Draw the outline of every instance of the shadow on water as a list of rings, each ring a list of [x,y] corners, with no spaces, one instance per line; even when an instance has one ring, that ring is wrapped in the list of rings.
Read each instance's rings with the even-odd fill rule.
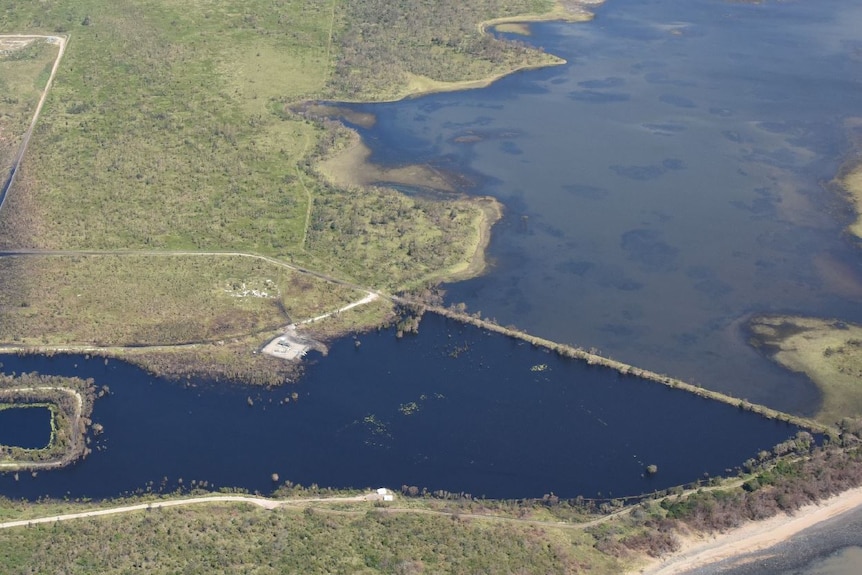
[[[105,427],[86,459],[70,468],[14,478],[0,476],[0,492],[8,496],[33,498],[41,495],[106,497],[143,487],[150,482],[172,488],[181,477],[187,487],[193,479],[265,492],[272,488],[271,473],[298,483],[342,487],[410,485],[498,498],[539,497],[551,491],[561,496],[623,496],[652,491],[722,473],[797,432],[795,428],[719,403],[557,356],[524,343],[431,315],[422,320],[421,335],[397,339],[391,329],[362,336],[360,346],[351,338],[335,342],[326,360],[311,366],[302,382],[272,391],[199,382],[191,386],[158,380],[125,363],[73,356],[3,358],[4,370],[87,376],[111,389],[110,396],[97,400],[92,419]],[[657,465],[658,473],[649,477],[645,472],[647,465]]]

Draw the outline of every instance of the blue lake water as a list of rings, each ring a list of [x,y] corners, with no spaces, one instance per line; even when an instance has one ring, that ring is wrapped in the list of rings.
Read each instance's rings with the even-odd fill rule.
[[[421,162],[467,174],[476,184],[468,193],[497,196],[506,206],[506,216],[494,229],[490,248],[491,270],[482,277],[449,286],[448,300],[550,339],[598,349],[612,357],[782,409],[811,415],[820,403],[816,389],[803,377],[775,366],[748,346],[744,325],[752,313],[786,313],[862,320],[862,264],[858,243],[842,232],[852,215],[838,194],[825,188],[849,153],[846,125],[861,114],[862,4],[834,0],[749,3],[718,0],[607,0],[590,23],[534,25],[528,41],[568,60],[568,65],[515,74],[486,89],[418,98],[398,103],[352,106],[379,118],[373,129],[359,129],[374,153],[371,160],[388,165]]]
[[[0,445],[19,447],[29,449],[39,449],[47,446],[51,436],[51,414],[48,408],[40,407],[17,407],[9,409],[0,410]]]
[[[529,345],[430,315],[422,322],[421,335],[397,339],[391,329],[361,336],[358,348],[350,338],[335,343],[326,359],[312,364],[301,382],[271,391],[203,383],[194,387],[158,380],[123,362],[72,356],[2,358],[5,372],[35,371],[95,378],[96,385],[110,385],[111,395],[96,401],[93,420],[104,426],[104,433],[94,440],[92,454],[71,468],[18,477],[0,476],[0,493],[11,497],[66,496],[106,497],[140,488],[151,482],[172,489],[181,477],[186,487],[194,480],[267,492],[273,488],[271,474],[299,483],[338,487],[417,486],[498,498],[537,497],[552,492],[565,497],[635,495],[719,474],[796,433],[796,428],[727,405],[567,359]],[[655,476],[644,476],[647,464],[659,467]],[[299,398],[283,404],[295,392]]]

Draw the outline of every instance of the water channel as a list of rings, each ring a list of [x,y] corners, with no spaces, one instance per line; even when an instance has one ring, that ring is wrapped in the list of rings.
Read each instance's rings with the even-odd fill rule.
[[[0,493],[14,497],[107,497],[145,487],[174,489],[182,477],[185,487],[193,480],[266,492],[273,488],[272,473],[292,482],[338,487],[414,486],[497,498],[538,497],[551,492],[561,496],[622,496],[643,493],[719,474],[796,433],[796,428],[733,407],[551,354],[545,350],[432,315],[423,320],[420,335],[397,338],[392,329],[362,335],[359,347],[350,337],[334,344],[327,359],[314,362],[301,382],[270,391],[204,382],[187,385],[158,380],[123,362],[72,356],[3,356],[3,370],[89,377],[111,389],[111,395],[97,400],[92,419],[104,426],[104,433],[95,439],[90,456],[75,466],[36,475],[0,476]],[[654,476],[645,472],[648,465],[658,466]]]

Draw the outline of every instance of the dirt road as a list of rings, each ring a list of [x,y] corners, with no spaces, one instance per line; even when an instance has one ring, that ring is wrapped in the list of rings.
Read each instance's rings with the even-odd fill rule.
[[[66,48],[67,38],[60,36],[28,35],[0,35],[0,38],[13,39],[46,39],[50,42],[59,44],[59,48],[57,57],[54,63],[49,77],[38,102],[31,122],[23,138],[20,146],[7,179],[0,190],[0,210],[2,208],[9,190],[13,184],[21,162],[29,144],[32,135],[43,106],[58,69]]]
[[[31,462],[0,462],[0,471],[51,469],[64,466],[81,456],[84,452],[83,437],[80,431],[83,402],[83,398],[79,392],[71,388],[48,386],[41,386],[30,388],[16,388],[0,390],[0,397],[5,393],[20,391],[33,391],[46,390],[64,392],[76,398],[76,409],[73,415],[71,434],[72,445],[62,457],[51,461]]]
[[[366,296],[359,300],[346,305],[336,310],[287,326],[281,335],[274,338],[261,349],[262,353],[291,361],[299,361],[311,349],[318,349],[325,353],[325,345],[297,332],[297,326],[316,322],[336,314],[377,300],[380,296],[373,292],[369,292]]]
[[[282,506],[299,505],[309,503],[352,503],[383,500],[383,495],[375,491],[356,496],[346,497],[314,498],[299,498],[280,500],[260,497],[237,495],[217,495],[162,501],[158,501],[91,511],[12,521],[0,523],[0,529],[24,527],[40,524],[61,522],[91,517],[96,517],[163,508],[184,506],[209,503],[230,502],[237,502],[253,504],[271,510]]]

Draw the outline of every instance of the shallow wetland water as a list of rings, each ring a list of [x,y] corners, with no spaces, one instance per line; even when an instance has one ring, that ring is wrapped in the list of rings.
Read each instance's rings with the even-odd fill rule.
[[[617,359],[788,411],[813,415],[819,402],[815,388],[803,377],[783,371],[747,345],[744,326],[750,314],[782,312],[862,321],[862,263],[858,243],[842,232],[852,215],[838,193],[825,188],[849,154],[846,123],[862,114],[859,97],[862,62],[858,32],[862,24],[862,5],[834,0],[748,3],[713,0],[608,0],[589,24],[532,24],[532,36],[520,38],[567,59],[568,65],[516,74],[486,89],[428,96],[391,104],[351,106],[358,112],[376,115],[374,127],[358,129],[373,152],[371,160],[389,166],[419,162],[467,174],[474,182],[468,193],[496,196],[506,205],[506,217],[494,229],[489,256],[493,264],[487,275],[449,286],[449,302],[466,302],[471,310],[554,340],[597,349]]]

